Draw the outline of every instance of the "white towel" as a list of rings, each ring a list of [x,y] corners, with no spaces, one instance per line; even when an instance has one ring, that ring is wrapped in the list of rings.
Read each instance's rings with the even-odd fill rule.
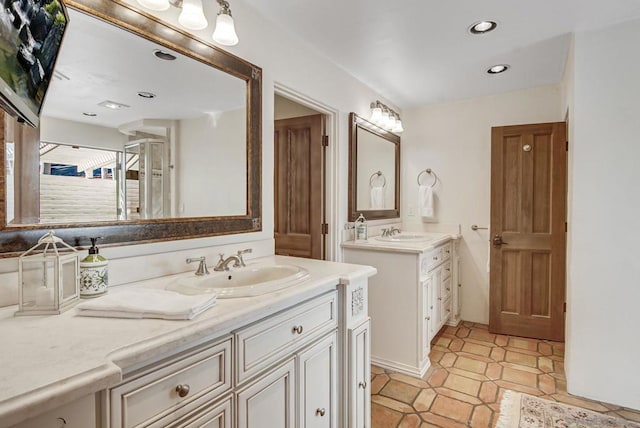
[[[155,318],[173,320],[187,320],[193,318],[215,304],[216,298],[215,294],[193,295],[186,295],[162,289],[137,288],[113,292],[95,299],[80,303],[77,307],[78,315],[100,317],[135,318]]]
[[[380,186],[381,187],[374,187],[370,189],[370,209],[384,209],[384,187]]]
[[[419,188],[419,199],[418,203],[420,211],[420,214],[423,218],[433,220],[435,212],[434,211],[434,196],[432,186],[420,185]]]

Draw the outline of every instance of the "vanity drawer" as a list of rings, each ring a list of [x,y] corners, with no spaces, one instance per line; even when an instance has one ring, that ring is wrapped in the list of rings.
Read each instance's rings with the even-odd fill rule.
[[[442,297],[442,301],[450,298],[452,293],[451,284],[451,279],[450,277],[446,279],[443,279],[440,286],[441,286],[441,291],[440,296]]]
[[[191,411],[195,407],[212,400],[221,394],[231,389],[231,363],[232,339],[230,338],[201,350],[183,354],[153,371],[124,383],[110,390],[111,428],[144,427],[166,426],[167,416],[171,415],[170,420],[176,420]]]
[[[442,272],[442,276],[443,280],[449,278],[451,275],[451,265],[452,265],[451,261],[450,261],[443,263]]]
[[[447,323],[451,318],[451,313],[452,309],[451,304],[451,298],[447,298],[442,305],[442,323]]]
[[[450,260],[452,255],[452,246],[451,242],[449,242],[440,247],[442,254],[442,259],[443,261]]]
[[[337,292],[333,292],[319,297],[278,314],[260,321],[246,328],[236,332],[236,349],[238,361],[236,373],[237,384],[243,382],[297,349],[337,326]]]
[[[433,250],[425,255],[427,265],[428,269],[430,269],[441,263],[443,258],[442,247],[438,247]]]

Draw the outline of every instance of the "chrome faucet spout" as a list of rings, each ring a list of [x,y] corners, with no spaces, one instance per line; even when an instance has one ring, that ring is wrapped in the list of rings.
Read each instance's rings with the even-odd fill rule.
[[[234,263],[233,267],[239,267],[244,266],[244,262],[243,262],[241,257],[237,255],[231,255],[225,259],[223,254],[219,254],[220,257],[215,267],[214,266],[214,271],[228,271],[230,266],[228,266],[231,262],[235,262]]]

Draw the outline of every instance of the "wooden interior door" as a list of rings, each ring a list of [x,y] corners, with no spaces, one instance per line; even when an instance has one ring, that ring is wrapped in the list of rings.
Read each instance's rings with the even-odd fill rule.
[[[320,259],[324,259],[323,242],[323,231],[324,211],[323,207],[324,191],[324,152],[323,147],[324,115],[316,115],[285,119],[275,121],[275,191],[275,254]]]
[[[490,331],[496,333],[564,341],[564,312],[566,265],[566,183],[567,179],[566,132],[565,122],[492,128],[491,198],[490,305]]]

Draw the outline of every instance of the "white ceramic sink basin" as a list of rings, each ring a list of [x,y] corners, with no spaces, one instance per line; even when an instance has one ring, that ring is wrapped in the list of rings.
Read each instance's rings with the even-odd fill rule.
[[[381,237],[383,236],[377,236],[375,239],[379,241],[388,242],[424,242],[433,240],[437,238],[436,236],[428,234],[414,233],[403,232],[397,235]]]
[[[308,271],[296,265],[248,265],[247,267],[235,269],[225,272],[214,272],[206,276],[197,276],[182,278],[169,285],[167,289],[185,294],[199,294],[214,293],[220,298],[229,298],[255,296],[269,293],[289,287],[303,281],[309,277]]]

